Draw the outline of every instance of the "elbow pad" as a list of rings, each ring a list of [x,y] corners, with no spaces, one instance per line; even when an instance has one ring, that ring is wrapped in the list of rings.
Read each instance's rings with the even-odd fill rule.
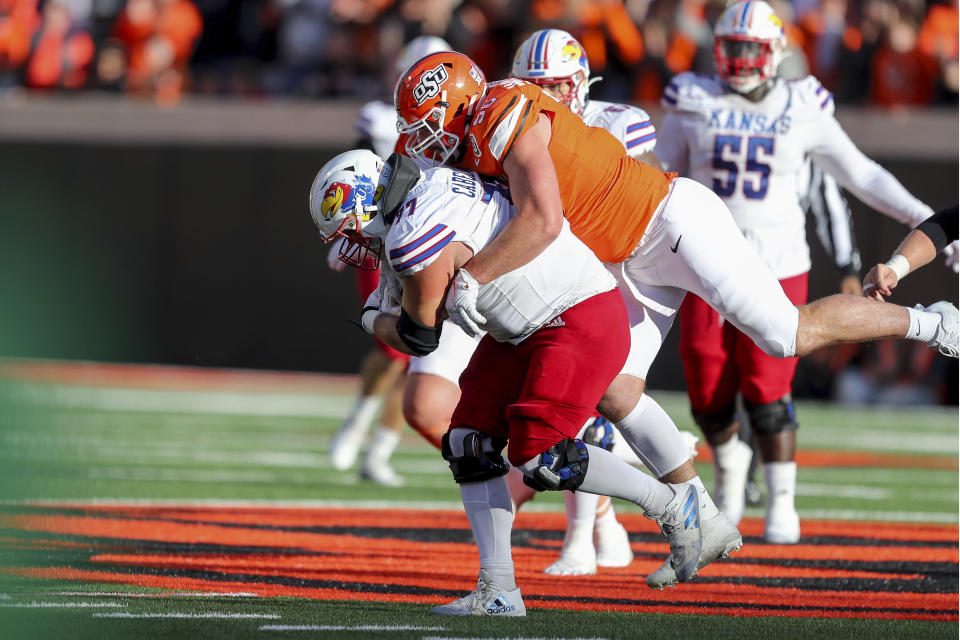
[[[436,350],[439,344],[442,327],[442,322],[435,327],[422,324],[407,314],[406,309],[401,309],[400,316],[397,326],[397,331],[400,338],[417,356],[425,356]]]

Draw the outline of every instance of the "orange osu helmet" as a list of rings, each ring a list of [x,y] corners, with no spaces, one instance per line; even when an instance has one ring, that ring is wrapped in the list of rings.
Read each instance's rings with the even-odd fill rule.
[[[394,95],[398,118],[398,131],[407,137],[404,150],[412,158],[445,162],[456,153],[466,134],[475,109],[486,92],[485,76],[476,64],[466,55],[451,50],[428,55],[420,59],[401,75],[396,86]]]

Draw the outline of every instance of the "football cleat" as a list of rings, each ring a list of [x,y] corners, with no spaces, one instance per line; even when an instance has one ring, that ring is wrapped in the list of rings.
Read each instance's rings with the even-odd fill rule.
[[[545,569],[544,573],[554,575],[592,575],[597,573],[597,555],[591,537],[592,529],[581,530],[568,522],[560,557]]]
[[[477,584],[477,589],[466,596],[446,605],[437,606],[430,611],[431,614],[444,615],[477,615],[500,616],[526,616],[526,611],[519,588],[506,590],[491,582],[485,570],[481,569]]]
[[[594,546],[596,550],[596,565],[603,567],[627,567],[633,560],[634,555],[631,547],[627,531],[619,522],[614,520],[610,524],[600,525],[598,521],[594,529],[593,536]]]
[[[331,465],[335,470],[342,471],[349,469],[356,463],[365,434],[362,430],[347,427],[349,428],[341,428],[334,436],[331,441],[329,448],[329,454]]]
[[[800,520],[795,508],[774,508],[767,511],[765,521],[764,541],[773,544],[796,544],[800,538]]]
[[[960,316],[956,307],[947,301],[939,301],[925,308],[918,304],[915,308],[941,315],[941,321],[936,334],[927,344],[932,349],[936,349],[942,354],[956,359],[960,350],[960,345],[958,345],[958,323],[960,323]]]
[[[359,472],[362,479],[371,481],[377,484],[390,487],[400,487],[404,485],[405,481],[389,464],[383,463],[377,464],[364,464]]]
[[[687,581],[696,575],[698,561],[702,548],[702,534],[700,526],[700,508],[698,492],[692,483],[667,484],[674,493],[674,497],[668,504],[663,514],[656,520],[663,534],[669,542],[671,554],[669,559],[678,581]]]
[[[702,525],[702,548],[697,564],[698,571],[709,564],[721,558],[726,558],[732,552],[740,549],[742,545],[742,537],[737,529],[724,514],[718,512],[714,517],[704,521]],[[662,566],[646,578],[646,582],[649,587],[660,589],[675,586],[678,581],[670,558]]]

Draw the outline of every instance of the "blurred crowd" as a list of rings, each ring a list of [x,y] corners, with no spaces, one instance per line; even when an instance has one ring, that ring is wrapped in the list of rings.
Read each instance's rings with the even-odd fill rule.
[[[567,29],[582,41],[593,70],[605,79],[593,92],[597,98],[629,102],[657,101],[669,77],[684,70],[712,72],[712,22],[726,3],[707,0],[0,0],[0,90],[23,86],[31,90],[118,90],[173,104],[184,92],[247,96],[346,96],[360,98],[383,97],[393,80],[387,76],[391,61],[405,42],[419,35],[438,35],[477,61],[491,79],[507,76],[515,47],[532,31],[547,26]],[[956,1],[890,0],[772,0],[775,9],[786,22],[792,54],[785,62],[784,75],[813,73],[833,92],[838,102],[882,105],[956,103],[958,83],[958,10]]]

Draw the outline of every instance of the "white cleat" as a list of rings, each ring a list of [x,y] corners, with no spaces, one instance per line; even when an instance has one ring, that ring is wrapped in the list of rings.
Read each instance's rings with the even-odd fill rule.
[[[405,485],[405,481],[403,477],[397,474],[393,468],[388,464],[384,463],[378,464],[366,464],[361,468],[360,475],[362,479],[368,480],[380,485],[391,487],[400,487]]]
[[[554,575],[592,575],[597,573],[597,556],[591,536],[593,529],[574,525],[568,521],[560,556],[557,560],[545,569],[544,573]]]
[[[630,545],[628,534],[624,527],[616,520],[610,524],[601,526],[595,525],[593,536],[594,546],[596,550],[596,565],[602,567],[626,567],[633,561],[634,555]]]
[[[477,589],[466,596],[451,603],[433,608],[429,613],[441,615],[478,615],[501,616],[526,616],[526,611],[519,588],[508,590],[503,589],[489,580],[485,570],[481,569],[477,585]]]
[[[341,428],[333,437],[330,443],[329,450],[329,456],[331,465],[335,470],[344,471],[350,468],[356,463],[365,434],[361,431],[354,429],[348,429]]]
[[[656,520],[663,534],[670,543],[670,562],[678,581],[684,582],[695,576],[697,571],[697,564],[702,548],[702,534],[700,526],[700,507],[697,489],[692,483],[666,484],[674,493],[674,497],[668,504],[664,513]]]
[[[932,349],[937,349],[941,354],[957,359],[960,352],[960,345],[958,345],[958,324],[960,324],[960,314],[954,305],[946,301],[939,301],[925,308],[918,304],[916,308],[941,315],[941,321],[936,334],[927,344]]]
[[[765,520],[764,542],[774,544],[796,544],[800,538],[800,520],[795,508],[777,508],[768,510]]]
[[[565,549],[559,558],[545,569],[542,573],[553,575],[594,575],[597,571],[597,565],[595,553],[592,547],[587,548],[582,547],[578,548]]]
[[[721,512],[712,518],[702,522],[702,533],[703,537],[701,553],[697,563],[697,571],[719,559],[728,557],[731,552],[741,549],[742,543],[742,538],[738,530]],[[660,589],[675,586],[678,581],[669,557],[661,567],[647,577],[646,582],[649,587]]]
[[[749,472],[749,468],[753,453],[749,445],[741,441],[737,440],[731,449],[727,451],[720,457],[714,449],[715,489],[714,499],[719,510],[724,513],[734,526],[738,525],[745,511],[746,499],[745,495]]]

